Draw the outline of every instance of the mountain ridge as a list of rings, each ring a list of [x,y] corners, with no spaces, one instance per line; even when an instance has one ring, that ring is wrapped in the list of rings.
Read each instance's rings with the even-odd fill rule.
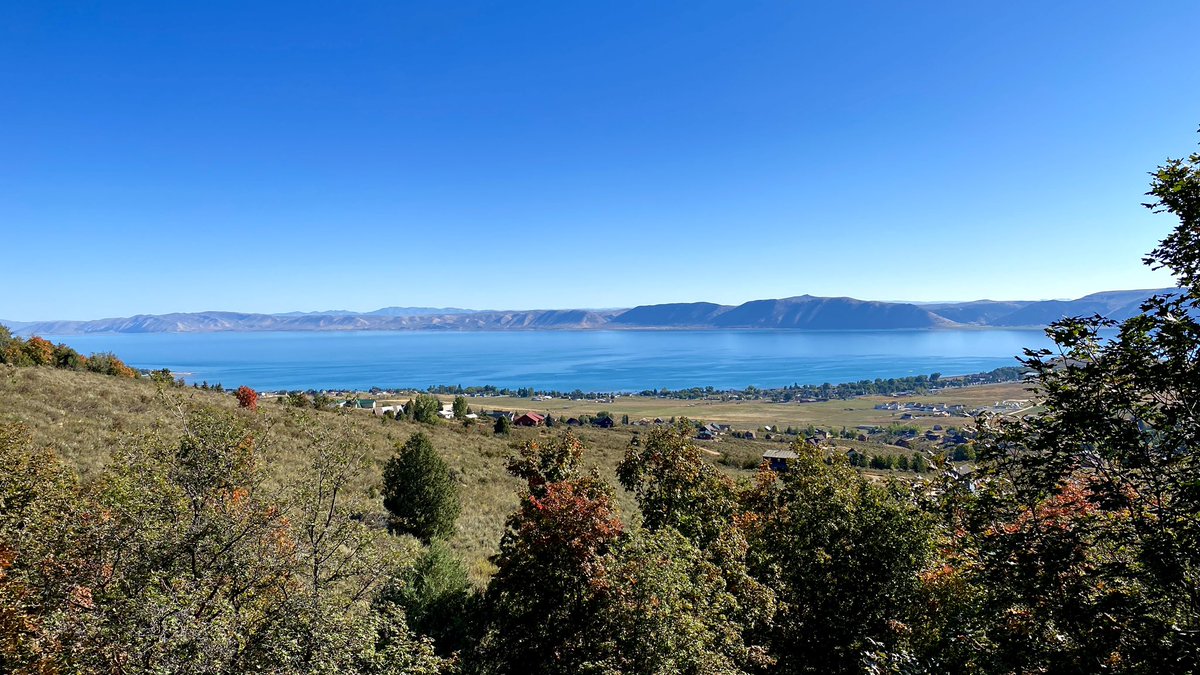
[[[269,314],[221,311],[151,314],[83,321],[3,322],[17,334],[62,335],[100,333],[398,330],[701,329],[850,330],[901,330],[967,327],[1041,327],[1066,316],[1098,314],[1119,320],[1135,315],[1146,297],[1175,289],[1143,289],[1094,293],[1072,300],[1016,301],[981,300],[956,303],[921,303],[871,301],[852,298],[804,295],[750,301],[734,306],[707,302],[646,304],[628,309],[470,310],[456,308],[386,307],[366,313],[339,310]]]

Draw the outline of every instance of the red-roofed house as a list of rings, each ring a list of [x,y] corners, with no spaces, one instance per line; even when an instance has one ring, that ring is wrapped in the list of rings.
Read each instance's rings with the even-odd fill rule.
[[[545,418],[540,414],[529,412],[522,415],[513,420],[513,424],[520,426],[533,427],[542,425]]]

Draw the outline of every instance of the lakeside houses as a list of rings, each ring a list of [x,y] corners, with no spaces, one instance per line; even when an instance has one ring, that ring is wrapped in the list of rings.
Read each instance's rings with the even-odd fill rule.
[[[352,398],[344,401],[338,407],[347,408],[374,410],[377,406],[377,399]]]
[[[906,413],[907,417],[902,416],[902,419],[911,419],[918,415],[928,417],[946,417],[957,416],[962,417],[969,416],[965,406],[961,404],[927,403],[893,401],[874,405],[875,410]]]

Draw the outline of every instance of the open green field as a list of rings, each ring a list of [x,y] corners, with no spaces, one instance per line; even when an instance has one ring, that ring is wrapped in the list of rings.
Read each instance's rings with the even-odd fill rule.
[[[642,419],[682,417],[716,423],[729,424],[738,429],[752,430],[765,426],[804,427],[810,424],[820,428],[835,429],[865,425],[911,424],[923,428],[929,428],[936,424],[963,425],[972,421],[966,417],[901,419],[902,413],[874,409],[877,404],[895,401],[929,403],[963,404],[969,409],[992,405],[1003,400],[1031,398],[1027,385],[1020,382],[943,390],[937,394],[905,397],[874,396],[814,403],[777,403],[759,400],[741,401],[686,400],[636,396],[621,396],[609,403],[584,400],[552,399],[533,402],[530,398],[504,397],[470,398],[469,402],[473,410],[533,411],[568,417],[608,411],[618,418],[627,414],[632,422]],[[448,402],[452,397],[442,396]]]

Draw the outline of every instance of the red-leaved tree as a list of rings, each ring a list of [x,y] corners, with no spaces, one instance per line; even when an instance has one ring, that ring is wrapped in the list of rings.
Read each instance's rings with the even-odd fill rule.
[[[240,407],[253,411],[257,409],[258,397],[257,393],[252,389],[243,385],[236,390],[235,395],[238,401]]]

